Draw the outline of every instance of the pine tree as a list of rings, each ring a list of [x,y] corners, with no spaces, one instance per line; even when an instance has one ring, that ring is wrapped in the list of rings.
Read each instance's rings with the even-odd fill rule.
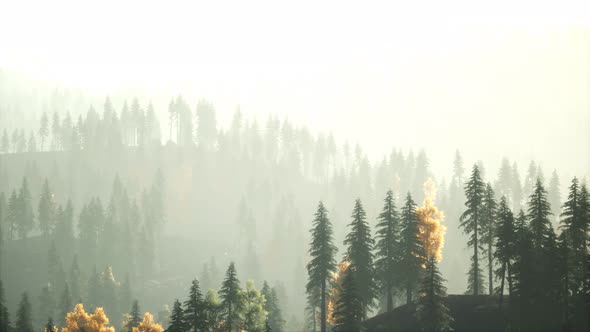
[[[170,323],[168,328],[165,332],[186,332],[187,330],[186,325],[184,319],[184,312],[181,303],[177,298],[174,303],[172,312],[170,318]]]
[[[8,310],[6,306],[5,299],[4,287],[3,286],[2,280],[0,280],[0,332],[9,332],[10,330],[10,319]]]
[[[237,277],[237,273],[235,268],[235,264],[231,262],[226,273],[220,292],[221,304],[224,309],[226,320],[227,331],[230,332],[237,326],[237,321],[239,310],[241,309],[240,296],[241,289],[240,288],[240,283]]]
[[[47,112],[43,112],[40,123],[39,134],[39,135],[41,139],[41,150],[43,151],[45,141],[49,133],[49,121],[48,119]]]
[[[141,323],[142,319],[142,317],[139,305],[137,300],[134,300],[126,322],[125,327],[126,332],[133,332],[134,328],[136,328]]]
[[[425,272],[422,281],[419,293],[419,297],[416,309],[416,317],[419,325],[422,331],[434,332],[443,331],[452,331],[451,325],[453,321],[450,310],[444,302],[446,295],[446,287],[443,286],[444,281],[438,268],[434,256],[430,256],[427,261]]]
[[[185,301],[184,306],[185,306],[184,311],[185,318],[184,319],[188,329],[195,332],[200,331],[205,327],[204,307],[202,295],[200,288],[199,281],[196,279],[194,279],[190,288],[189,296],[187,301]]]
[[[580,203],[580,192],[578,180],[574,177],[570,186],[567,200],[563,203],[561,218],[561,227],[563,231],[568,233],[567,238],[569,239],[568,248],[571,251],[569,255],[570,260],[569,268],[571,276],[570,279],[571,284],[567,287],[571,287],[574,294],[577,294],[581,289],[585,272],[583,268],[583,264],[586,259],[586,250],[585,243],[587,236],[587,226],[581,214]]]
[[[32,317],[33,317],[32,312],[32,307],[29,301],[28,295],[25,291],[22,295],[17,312],[16,316],[16,320],[15,327],[17,331],[22,332],[34,332]]]
[[[264,281],[263,286],[261,292],[264,296],[266,300],[264,308],[268,313],[267,324],[271,331],[276,332],[282,332],[284,329],[285,322],[283,319],[282,312],[279,303],[278,297],[275,289],[270,287],[266,281]]]
[[[18,235],[22,238],[26,238],[29,232],[33,230],[34,224],[34,215],[32,205],[32,200],[28,185],[27,177],[24,177],[22,183],[18,196],[17,202],[18,206],[17,222],[17,231]]]
[[[311,231],[312,238],[309,251],[311,259],[307,266],[309,280],[306,286],[307,294],[319,294],[320,298],[320,316],[321,332],[326,332],[327,306],[326,298],[328,294],[327,283],[332,273],[336,271],[337,267],[335,256],[337,249],[333,242],[333,232],[332,225],[328,218],[326,209],[320,200],[318,207],[313,223],[313,227]]]
[[[362,329],[361,323],[365,315],[364,306],[364,300],[359,289],[359,283],[356,277],[359,275],[355,270],[355,266],[353,261],[344,272],[339,289],[339,296],[333,313],[335,325],[334,331],[341,331],[352,332],[361,331]]]
[[[75,253],[72,263],[69,274],[69,285],[71,296],[74,301],[79,301],[81,298],[81,276],[80,269],[78,263],[78,257]]]
[[[493,251],[495,239],[494,235],[496,227],[496,222],[497,204],[494,196],[494,192],[490,183],[487,183],[483,199],[483,205],[481,217],[482,225],[482,242],[485,243],[484,253],[487,254],[488,276],[488,284],[489,294],[493,294],[494,289],[493,284],[493,269],[494,271]]]
[[[49,235],[53,229],[55,220],[55,204],[51,190],[48,183],[46,178],[43,186],[38,208],[38,221],[39,227],[42,232],[45,236]]]
[[[496,244],[496,248],[494,255],[500,266],[495,272],[497,277],[500,279],[500,285],[496,292],[500,297],[500,309],[502,305],[505,282],[507,278],[510,299],[512,300],[513,291],[512,284],[512,266],[515,255],[516,237],[516,232],[513,214],[508,206],[507,200],[505,196],[501,197],[497,213],[498,225],[494,233]]]
[[[65,318],[68,312],[73,309],[72,297],[71,297],[68,283],[66,283],[63,291],[60,298],[59,308],[58,312],[59,316],[59,321],[60,325],[65,325]]]
[[[419,232],[418,225],[418,217],[416,213],[416,203],[414,202],[410,193],[408,193],[406,199],[405,205],[401,208],[400,232],[401,236],[400,243],[400,270],[401,284],[406,292],[406,303],[412,302],[413,292],[417,288],[417,284],[424,260],[424,251],[418,236]]]
[[[344,241],[344,245],[348,246],[347,251],[347,256],[355,266],[354,273],[354,278],[358,283],[357,287],[363,303],[363,318],[366,317],[368,308],[373,305],[374,300],[377,296],[377,287],[375,281],[375,273],[373,269],[373,249],[375,241],[371,236],[371,232],[368,224],[366,220],[366,214],[359,199],[357,199],[352,214],[352,221],[349,225],[350,231],[347,235]]]
[[[474,295],[478,295],[482,293],[484,288],[483,281],[483,273],[479,263],[479,250],[483,250],[482,243],[480,236],[483,229],[483,224],[482,217],[485,192],[485,185],[480,176],[480,172],[478,166],[474,164],[471,176],[465,188],[466,201],[465,203],[466,209],[460,217],[460,227],[464,228],[464,232],[471,235],[467,245],[473,248],[473,255],[471,258],[471,266],[468,275],[468,292]]]
[[[533,191],[529,198],[528,207],[528,217],[530,224],[531,233],[534,247],[539,248],[543,246],[548,240],[553,230],[549,217],[552,213],[551,208],[547,199],[547,193],[539,177],[534,186]]]
[[[393,193],[390,189],[386,195],[384,206],[378,220],[376,235],[377,240],[375,248],[376,250],[376,258],[375,262],[377,278],[382,294],[386,296],[387,306],[387,312],[393,310],[393,292],[399,281],[398,271],[395,270],[400,266],[400,232],[399,217],[394,202]]]
[[[50,317],[49,316],[48,321],[45,327],[45,332],[57,332],[57,328],[54,323],[52,318]]]

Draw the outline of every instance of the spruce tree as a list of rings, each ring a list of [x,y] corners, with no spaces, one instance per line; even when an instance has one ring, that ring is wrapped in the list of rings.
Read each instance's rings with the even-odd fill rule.
[[[451,325],[453,321],[450,310],[444,302],[446,297],[446,288],[443,284],[445,280],[442,277],[436,263],[435,257],[432,256],[427,259],[426,268],[419,292],[419,296],[416,311],[416,317],[419,325],[422,331],[434,332],[443,331],[452,331]]]
[[[408,192],[405,203],[401,210],[400,229],[400,233],[401,237],[400,242],[400,283],[406,292],[406,303],[410,303],[413,297],[413,293],[417,287],[420,273],[422,269],[422,265],[424,261],[424,252],[423,247],[419,239],[418,217],[416,213],[416,204],[413,200],[411,194]]]
[[[552,213],[547,197],[547,193],[543,186],[540,178],[537,178],[528,202],[528,212],[529,226],[531,231],[533,246],[540,249],[549,239],[551,233],[554,233],[549,217]]]
[[[227,331],[230,332],[237,326],[238,314],[241,307],[240,294],[241,290],[240,287],[240,283],[237,277],[237,273],[235,268],[235,264],[231,262],[226,273],[220,292],[221,304],[224,310]]]
[[[498,269],[495,271],[496,275],[500,280],[500,284],[496,292],[500,297],[500,309],[503,301],[503,296],[505,285],[505,281],[507,278],[510,300],[512,300],[513,291],[512,286],[512,266],[515,255],[516,237],[516,231],[513,214],[508,205],[507,198],[503,196],[501,197],[497,213],[498,225],[494,233],[496,244],[496,249],[494,253],[494,256],[500,265]]]
[[[131,310],[128,315],[129,315],[125,325],[126,332],[133,332],[134,328],[135,328],[141,323],[142,319],[142,315],[140,309],[139,304],[137,300],[134,300],[132,305]]]
[[[9,332],[10,330],[10,319],[8,310],[5,301],[5,295],[2,280],[0,280],[0,332]]]
[[[26,292],[22,294],[21,300],[19,304],[16,316],[16,321],[15,325],[16,331],[23,332],[34,332],[33,323],[32,307],[29,301],[28,294]]]
[[[337,264],[335,258],[337,249],[333,242],[333,230],[332,225],[328,218],[326,209],[320,200],[315,216],[311,232],[312,240],[311,240],[309,252],[311,259],[307,266],[308,274],[308,281],[306,288],[308,295],[319,294],[320,318],[321,332],[327,332],[326,319],[327,303],[326,299],[328,295],[327,283],[332,273],[337,270]]]
[[[493,272],[494,270],[493,251],[495,240],[496,218],[497,208],[497,204],[494,196],[494,192],[490,183],[486,185],[483,201],[482,216],[481,215],[482,225],[482,240],[485,244],[484,253],[487,254],[488,278],[488,287],[489,291],[488,294],[493,294],[494,289],[493,284]]]
[[[366,220],[366,214],[362,206],[360,199],[357,199],[352,214],[352,221],[349,225],[350,231],[347,235],[344,241],[344,245],[348,246],[347,251],[347,256],[355,267],[352,273],[355,274],[354,279],[358,282],[357,289],[362,299],[363,307],[363,318],[365,318],[369,307],[372,306],[374,301],[377,296],[377,287],[375,281],[375,273],[373,269],[373,265],[374,253],[373,255],[374,240],[371,235],[370,228]]]
[[[184,319],[185,315],[180,301],[177,298],[174,303],[172,312],[170,318],[170,322],[169,326],[166,330],[166,332],[186,332],[187,330],[186,325]]]
[[[345,271],[342,277],[342,282],[339,287],[339,296],[335,305],[333,316],[335,324],[334,331],[353,332],[361,331],[362,327],[361,323],[365,315],[364,308],[364,300],[359,289],[359,283],[357,280],[358,272],[356,274],[354,262],[353,261]]]
[[[47,179],[45,179],[42,190],[41,196],[39,201],[38,210],[38,220],[39,228],[46,237],[53,231],[55,220],[55,202],[50,188]]]
[[[483,281],[483,273],[480,264],[479,250],[483,249],[481,238],[483,227],[482,215],[484,206],[483,202],[485,194],[485,185],[480,176],[480,172],[476,163],[473,167],[471,176],[465,187],[466,202],[465,203],[466,209],[460,217],[460,225],[466,233],[471,235],[467,245],[473,248],[473,255],[471,258],[471,266],[468,275],[468,292],[474,295],[478,295],[482,293],[484,288]]]
[[[200,288],[199,282],[196,278],[192,282],[189,293],[189,296],[187,300],[184,304],[184,313],[185,317],[184,320],[189,330],[195,332],[200,331],[205,328],[204,306],[202,294]]]
[[[567,287],[571,287],[574,294],[577,294],[581,289],[585,272],[583,266],[586,256],[586,250],[585,243],[587,236],[587,229],[581,213],[580,204],[580,190],[578,180],[574,177],[570,186],[567,200],[563,204],[560,225],[564,232],[568,233],[567,237],[569,240],[568,246],[571,252],[569,254],[569,271],[571,275],[570,280],[571,284]]]
[[[265,303],[264,308],[268,313],[267,321],[266,323],[270,330],[274,332],[282,332],[284,329],[285,321],[283,320],[282,313],[279,303],[278,297],[275,289],[270,287],[266,281],[264,281],[263,286],[261,292],[264,296],[266,300]]]
[[[387,305],[387,312],[393,310],[393,295],[394,287],[399,283],[399,273],[396,269],[400,266],[400,233],[399,216],[394,203],[393,193],[390,189],[386,195],[383,209],[379,217],[379,222],[377,225],[376,236],[377,240],[375,248],[376,249],[375,262],[377,280],[382,293],[386,297]]]

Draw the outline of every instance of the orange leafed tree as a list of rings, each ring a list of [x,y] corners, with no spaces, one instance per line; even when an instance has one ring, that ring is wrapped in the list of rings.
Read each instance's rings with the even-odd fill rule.
[[[164,330],[162,326],[161,325],[154,322],[153,317],[150,313],[146,312],[144,315],[143,321],[136,327],[133,328],[133,332],[164,332]]]
[[[442,249],[444,245],[444,236],[446,232],[446,227],[440,223],[445,219],[443,213],[437,209],[433,202],[436,197],[436,188],[433,181],[429,178],[424,185],[425,197],[424,206],[416,209],[419,221],[418,225],[419,231],[419,238],[424,248],[426,254],[426,258],[434,257],[438,263],[442,258]]]
[[[108,327],[109,320],[102,308],[96,308],[95,313],[91,314],[86,313],[82,304],[77,304],[74,309],[74,311],[67,314],[66,317],[66,323],[67,327],[63,328],[61,332],[115,332],[114,327]]]

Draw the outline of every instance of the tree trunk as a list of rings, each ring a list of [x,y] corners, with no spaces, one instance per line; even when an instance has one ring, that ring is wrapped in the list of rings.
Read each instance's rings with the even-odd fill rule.
[[[506,263],[503,263],[502,270],[501,281],[499,295],[499,308],[500,312],[502,311],[503,297],[504,284],[505,280],[506,268]]]
[[[472,295],[479,295],[479,274],[478,253],[478,231],[477,214],[475,217],[474,240],[474,271],[473,290],[474,294]]]
[[[393,310],[393,299],[391,287],[388,287],[387,294],[387,312],[389,312]]]
[[[320,320],[321,332],[327,332],[326,325],[326,293],[325,295],[326,287],[326,279],[322,280],[321,289],[321,306],[320,311],[321,309]]]
[[[491,238],[490,236],[490,241],[488,241],[488,260],[489,288],[489,294],[492,295],[493,293],[493,264],[492,247],[492,243]]]

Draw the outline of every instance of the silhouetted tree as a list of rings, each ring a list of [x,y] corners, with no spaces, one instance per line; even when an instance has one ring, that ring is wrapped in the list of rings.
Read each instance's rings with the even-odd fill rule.
[[[279,300],[275,289],[270,287],[266,281],[264,281],[263,286],[261,292],[264,296],[266,300],[265,303],[264,308],[268,313],[268,317],[266,322],[271,331],[276,332],[282,332],[284,328],[285,322],[283,318],[281,309],[279,304]]]
[[[500,308],[502,307],[504,288],[506,278],[508,281],[508,285],[510,300],[512,301],[513,290],[512,283],[512,265],[515,257],[516,245],[516,231],[514,221],[514,217],[508,205],[506,197],[502,196],[497,212],[498,225],[494,233],[495,236],[496,248],[494,256],[500,265],[498,269],[495,271],[496,275],[500,280],[500,285],[496,292],[500,297]]]
[[[204,307],[202,294],[200,288],[199,281],[196,279],[194,279],[191,285],[188,298],[183,305],[185,306],[184,311],[186,327],[192,331],[196,332],[204,329],[206,324],[204,312]]]
[[[10,319],[8,310],[5,301],[5,296],[3,284],[1,280],[0,281],[0,332],[9,332],[10,330]]]
[[[418,217],[416,213],[416,203],[414,202],[410,193],[408,192],[405,203],[401,210],[400,227],[401,225],[400,254],[401,259],[400,268],[401,285],[406,290],[406,303],[410,303],[413,297],[413,293],[417,286],[422,265],[424,261],[424,252],[423,247],[419,239]]]
[[[133,332],[134,328],[136,328],[141,323],[142,319],[142,317],[138,301],[134,300],[132,305],[131,310],[128,315],[128,317],[125,323],[125,328],[126,332]]]
[[[333,232],[332,225],[327,216],[327,211],[322,202],[319,202],[318,208],[316,212],[311,233],[312,238],[309,251],[311,259],[307,266],[308,274],[308,282],[306,288],[308,294],[319,294],[320,298],[320,316],[321,332],[326,332],[326,315],[327,307],[326,298],[328,294],[327,283],[332,273],[336,271],[337,267],[335,256],[337,249],[333,242]]]
[[[349,225],[350,231],[347,235],[344,241],[344,245],[348,246],[347,251],[347,255],[355,267],[352,273],[355,274],[354,278],[358,283],[357,288],[363,304],[363,318],[365,318],[368,308],[373,305],[374,300],[377,296],[377,286],[375,282],[375,273],[373,269],[373,260],[374,258],[373,249],[375,241],[371,236],[370,228],[366,220],[366,214],[362,206],[360,199],[357,199],[352,214],[352,221]]]
[[[393,296],[394,288],[399,284],[399,272],[396,268],[401,268],[400,261],[401,259],[399,214],[396,209],[392,191],[390,189],[386,195],[383,209],[379,217],[379,222],[377,225],[376,236],[377,240],[375,248],[376,252],[375,263],[377,279],[382,292],[386,296],[387,306],[387,311],[393,310]]]
[[[486,186],[483,200],[481,217],[482,227],[482,232],[481,237],[482,241],[486,246],[483,252],[487,254],[488,276],[488,284],[489,294],[493,294],[494,289],[493,284],[493,275],[494,263],[493,259],[494,255],[493,250],[495,242],[495,238],[494,234],[496,229],[497,219],[496,221],[497,204],[494,196],[494,192],[490,183],[489,182]]]
[[[483,249],[480,237],[484,226],[483,225],[482,217],[485,192],[485,185],[480,176],[478,165],[474,165],[471,176],[465,187],[465,195],[467,199],[465,203],[466,209],[460,217],[461,225],[465,233],[471,235],[467,245],[473,248],[473,255],[471,258],[471,266],[468,275],[468,293],[475,295],[483,293],[484,286],[483,283],[483,273],[479,263],[479,250]]]
[[[224,310],[227,330],[229,332],[237,326],[238,314],[241,308],[240,297],[240,291],[241,291],[234,263],[231,262],[226,273],[220,292],[221,304]]]
[[[23,332],[34,332],[32,317],[32,307],[26,292],[22,294],[21,300],[19,304],[16,316],[16,320],[15,325],[16,331]]]
[[[362,329],[361,323],[365,315],[364,307],[365,303],[359,289],[359,283],[357,280],[358,273],[356,273],[354,262],[353,262],[343,271],[342,282],[339,288],[339,296],[337,300],[333,314],[334,318],[335,331],[361,331]]]
[[[181,303],[177,298],[174,303],[172,312],[170,318],[170,322],[169,326],[166,330],[166,332],[186,332],[187,330],[186,325],[184,319],[184,312]]]
[[[422,280],[416,310],[416,317],[419,325],[422,331],[436,332],[441,331],[452,331],[451,325],[453,321],[450,310],[444,302],[446,297],[446,287],[443,286],[444,281],[438,268],[436,262],[435,257],[431,256],[427,260],[426,266]]]

